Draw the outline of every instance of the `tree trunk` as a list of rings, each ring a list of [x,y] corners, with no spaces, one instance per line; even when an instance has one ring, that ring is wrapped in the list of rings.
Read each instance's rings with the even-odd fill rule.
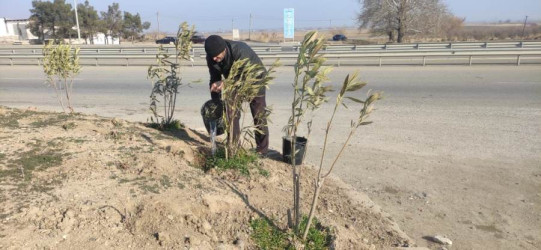
[[[388,42],[395,42],[394,31],[392,30],[388,32]]]
[[[404,42],[403,41],[404,35],[404,29],[403,27],[399,27],[398,30],[397,42],[400,43]]]
[[[407,20],[406,12],[408,1],[402,0],[399,5],[398,8],[398,14],[397,19],[398,23],[397,32],[397,41],[398,43],[402,43],[405,35],[406,29],[406,18]]]

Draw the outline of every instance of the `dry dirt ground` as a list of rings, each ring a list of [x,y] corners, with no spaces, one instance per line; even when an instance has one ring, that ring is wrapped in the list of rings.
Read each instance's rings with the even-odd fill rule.
[[[276,159],[261,159],[248,177],[233,171],[220,172],[214,171],[205,172],[197,165],[201,149],[208,148],[206,136],[190,129],[175,133],[158,131],[138,123],[127,122],[123,120],[77,114],[71,115],[0,107],[0,223],[0,249],[252,249],[256,248],[251,237],[250,220],[261,217],[268,218],[281,230],[287,230],[286,212],[291,202],[291,172],[289,166]],[[334,231],[336,249],[381,249],[414,244],[385,213],[364,194],[355,192],[340,180],[332,179],[326,182],[317,212],[319,220]],[[302,183],[304,204],[303,211],[307,212],[314,171],[304,166]],[[268,171],[268,176],[260,175],[261,170]]]

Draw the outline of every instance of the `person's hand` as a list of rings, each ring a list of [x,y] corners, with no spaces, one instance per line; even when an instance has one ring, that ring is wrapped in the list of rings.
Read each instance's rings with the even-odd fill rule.
[[[215,82],[211,85],[210,90],[212,92],[221,92],[221,91],[223,87],[223,81],[218,81],[216,82]]]

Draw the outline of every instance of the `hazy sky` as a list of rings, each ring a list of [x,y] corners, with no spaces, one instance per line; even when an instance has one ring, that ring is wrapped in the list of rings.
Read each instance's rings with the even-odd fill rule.
[[[151,22],[151,30],[157,30],[157,12],[159,12],[160,31],[176,32],[177,26],[183,21],[187,21],[201,31],[212,31],[229,30],[233,27],[244,30],[249,29],[250,15],[252,13],[252,29],[281,29],[283,25],[283,8],[295,8],[295,28],[319,28],[347,26],[356,26],[355,16],[360,12],[361,5],[358,0],[336,0],[332,1],[320,0],[288,0],[253,0],[249,1],[231,0],[227,1],[209,0],[153,0],[89,0],[89,2],[98,12],[107,10],[107,6],[115,2],[119,3],[120,10],[140,14],[143,20]],[[444,0],[451,12],[457,16],[466,18],[467,22],[493,21],[504,20],[524,20],[525,16],[529,16],[529,20],[541,20],[541,0]],[[0,0],[0,17],[11,19],[24,19],[29,18],[32,0]],[[74,0],[65,0],[73,6]],[[75,0],[82,4],[85,0]]]

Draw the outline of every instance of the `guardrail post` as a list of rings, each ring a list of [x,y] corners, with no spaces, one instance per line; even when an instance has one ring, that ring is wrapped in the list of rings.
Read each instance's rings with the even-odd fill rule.
[[[426,66],[426,56],[423,56],[423,66]]]
[[[379,67],[383,66],[382,65],[382,57],[379,57]]]
[[[129,58],[126,58],[126,67],[130,66],[129,65]]]
[[[453,48],[453,44],[451,43],[449,43],[449,49],[452,49]]]
[[[95,66],[99,66],[98,62],[98,58],[96,56],[95,61]]]
[[[484,44],[484,48],[488,48],[488,42],[485,42]]]
[[[341,65],[340,57],[338,57],[338,67],[342,66]]]
[[[13,66],[13,58],[10,58],[10,65]]]
[[[521,41],[519,45],[520,45],[520,48],[523,48],[523,42]]]
[[[517,66],[520,66],[520,61],[521,63],[520,59],[520,55],[517,55]]]
[[[418,42],[415,46],[415,47],[418,51],[420,48],[420,46]]]
[[[469,66],[473,66],[472,65],[473,56],[469,56]]]

